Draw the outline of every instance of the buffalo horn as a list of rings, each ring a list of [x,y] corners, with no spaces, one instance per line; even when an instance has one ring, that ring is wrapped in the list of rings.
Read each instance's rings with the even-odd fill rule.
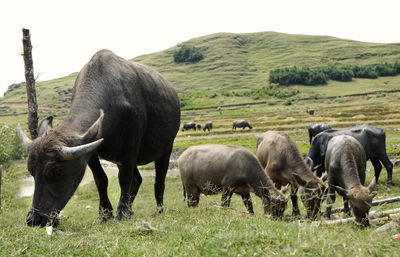
[[[286,193],[290,185],[289,182],[285,187],[281,189],[281,191],[284,195]]]
[[[102,138],[87,144],[73,147],[69,147],[63,146],[60,151],[61,158],[64,160],[70,160],[78,158],[94,150],[98,147],[100,146],[104,139]]]
[[[26,135],[22,130],[20,125],[18,122],[17,130],[17,134],[22,146],[24,150],[28,150],[28,149],[32,142]]]
[[[376,185],[376,177],[374,176],[372,180],[368,186],[369,191],[372,192],[372,191]]]

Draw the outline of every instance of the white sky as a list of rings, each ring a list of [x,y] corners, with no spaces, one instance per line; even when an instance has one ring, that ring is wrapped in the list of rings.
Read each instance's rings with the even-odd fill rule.
[[[6,90],[9,84],[25,81],[23,57],[19,54],[22,49],[22,28],[30,29],[33,48],[33,56],[35,77],[40,72],[39,81],[61,77],[80,70],[96,51],[106,48],[127,59],[141,55],[161,51],[192,38],[219,32],[228,32],[239,33],[269,31],[283,32],[293,34],[326,35],[367,42],[400,43],[400,33],[399,0],[271,0],[203,0],[199,1],[185,0],[114,0],[110,1],[96,0],[0,0],[0,97]]]

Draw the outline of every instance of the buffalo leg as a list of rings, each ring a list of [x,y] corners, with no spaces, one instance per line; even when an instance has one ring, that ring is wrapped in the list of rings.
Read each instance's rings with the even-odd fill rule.
[[[378,184],[378,180],[382,169],[382,166],[379,160],[380,159],[374,158],[370,158],[372,164],[374,168],[376,181]]]
[[[197,206],[199,202],[200,192],[197,188],[193,187],[189,187],[188,189],[187,187],[187,196],[188,200],[187,203],[189,207],[195,207]]]
[[[335,193],[335,189],[329,185],[328,190],[327,205],[326,210],[324,214],[324,215],[326,218],[330,218],[331,214],[332,206],[334,203],[336,199]]]
[[[254,214],[251,198],[249,193],[245,194],[240,196],[242,197],[245,207],[246,206],[247,209],[250,214]]]
[[[351,210],[349,204],[349,199],[345,198],[343,198],[344,204],[344,212],[345,216],[350,217],[351,217]]]
[[[129,197],[130,203],[129,209],[131,209],[131,206],[138,192],[140,186],[142,182],[142,178],[137,167],[135,165],[134,170],[133,180],[131,183],[129,193],[130,199]]]
[[[392,180],[393,164],[390,160],[386,154],[380,159],[380,160],[385,167],[387,171],[387,184],[390,185],[394,185],[393,181]],[[378,180],[378,178],[375,179]]]
[[[300,215],[300,213],[298,205],[298,200],[297,195],[298,187],[294,185],[291,185],[291,195],[290,195],[292,203],[293,208],[292,213],[293,217],[294,216]]]
[[[154,188],[155,192],[155,197],[156,199],[158,212],[161,213],[163,212],[163,199],[165,187],[165,180],[168,169],[169,162],[171,153],[172,151],[172,147],[168,154],[166,154],[159,159],[155,161],[155,168],[156,172]]]
[[[134,174],[133,170],[135,166],[130,165],[126,164],[121,164],[123,165],[118,165],[119,170],[118,177],[121,190],[121,193],[119,203],[117,209],[116,219],[119,220],[128,219],[130,218],[132,214],[131,207],[131,194],[130,196],[131,188],[131,184],[133,184],[134,178]]]
[[[89,162],[89,166],[92,171],[96,186],[97,187],[100,199],[99,208],[99,216],[97,220],[97,222],[101,222],[113,218],[113,209],[108,197],[107,191],[108,183],[108,179],[101,165],[97,156],[93,156],[90,160]]]
[[[223,189],[222,197],[221,199],[221,203],[222,207],[229,207],[230,205],[231,198],[233,193],[232,190],[227,189]]]

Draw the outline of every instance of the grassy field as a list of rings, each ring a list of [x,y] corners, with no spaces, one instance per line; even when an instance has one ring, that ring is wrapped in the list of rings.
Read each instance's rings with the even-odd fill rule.
[[[240,197],[234,195],[231,207],[226,209],[220,208],[220,195],[201,197],[199,207],[195,209],[188,208],[183,200],[181,183],[177,170],[171,171],[166,181],[165,203],[166,211],[161,215],[156,213],[153,187],[154,179],[148,165],[142,168],[142,173],[146,175],[133,207],[135,213],[130,221],[117,222],[113,221],[99,225],[94,223],[97,217],[98,199],[97,191],[93,182],[80,187],[62,212],[64,218],[52,236],[47,235],[44,228],[29,228],[24,221],[33,197],[16,198],[21,177],[27,174],[25,162],[19,161],[5,168],[3,175],[2,211],[0,215],[0,256],[26,255],[31,256],[43,255],[62,256],[199,256],[389,256],[397,256],[399,242],[392,239],[392,231],[378,236],[373,231],[385,222],[375,223],[368,228],[362,229],[352,223],[340,225],[324,225],[303,219],[293,221],[271,220],[263,217],[262,212],[261,200],[252,194],[256,215],[248,215]],[[387,148],[393,161],[399,157],[400,130],[399,97],[396,93],[384,96],[354,97],[328,100],[299,101],[290,106],[265,104],[232,108],[191,111],[182,111],[182,121],[195,121],[202,124],[211,119],[214,123],[214,129],[210,133],[201,131],[179,132],[174,147],[176,154],[191,145],[207,143],[216,143],[242,145],[248,147],[251,151],[255,151],[256,135],[268,130],[279,130],[287,132],[297,143],[302,153],[307,153],[309,146],[306,127],[315,122],[329,122],[335,129],[370,122],[386,130],[387,137]],[[387,171],[382,171],[377,199],[383,199],[400,195],[400,169],[395,167],[393,177],[396,185],[388,189],[385,184]],[[242,130],[232,131],[231,122],[238,118],[245,118],[255,127],[251,130]],[[112,202],[116,207],[120,192],[116,176],[110,179],[109,195]],[[385,206],[373,207],[372,210],[400,208],[399,202]],[[155,230],[142,230],[143,222],[149,223]],[[368,165],[367,179],[368,183],[373,175],[371,165]],[[312,117],[306,113],[307,108],[316,110]],[[342,202],[339,196],[334,207],[342,207]],[[291,216],[291,206],[290,201],[285,215]],[[304,210],[300,204],[302,215]]]

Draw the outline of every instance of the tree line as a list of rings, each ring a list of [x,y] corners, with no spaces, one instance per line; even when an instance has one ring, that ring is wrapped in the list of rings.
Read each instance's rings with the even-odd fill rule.
[[[269,76],[269,82],[287,86],[295,84],[308,85],[321,85],[326,84],[328,80],[345,81],[343,82],[350,81],[354,78],[368,78],[375,79],[381,76],[394,76],[400,74],[400,64],[397,60],[395,63],[388,63],[365,65],[330,65],[326,67],[315,67],[311,68],[307,66],[301,67],[297,67],[297,66],[281,68],[271,70]]]

